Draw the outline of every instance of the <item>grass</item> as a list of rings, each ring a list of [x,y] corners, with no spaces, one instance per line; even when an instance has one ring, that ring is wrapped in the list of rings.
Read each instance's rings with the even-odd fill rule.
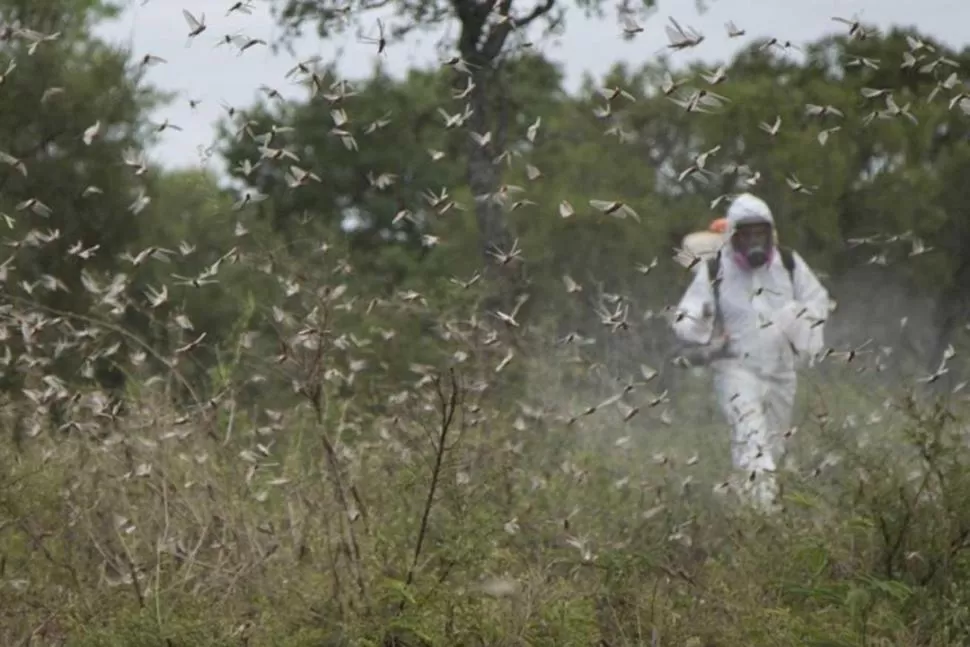
[[[970,454],[961,422],[943,407],[903,398],[876,423],[850,431],[823,416],[804,426],[791,441],[793,458],[784,478],[786,511],[762,517],[717,483],[724,481],[726,440],[719,426],[691,419],[691,408],[671,409],[675,424],[648,411],[625,426],[608,411],[568,426],[553,416],[526,415],[500,390],[477,392],[469,370],[433,373],[387,414],[366,416],[331,396],[305,402],[265,425],[224,405],[185,422],[161,394],[145,386],[127,417],[85,428],[91,433],[36,432],[20,449],[4,444],[0,457],[0,643],[5,645],[156,646],[488,645],[741,647],[750,645],[935,646],[970,644],[970,563],[965,552],[970,543]]]
[[[969,644],[970,452],[959,411],[914,396],[876,394],[871,383],[856,388],[834,368],[802,382],[799,423],[783,473],[785,511],[767,517],[743,504],[729,475],[727,437],[702,376],[678,375],[670,398],[648,391],[658,383],[636,384],[624,400],[642,410],[628,421],[615,404],[575,417],[628,383],[566,349],[538,343],[550,337],[534,327],[487,345],[488,322],[463,315],[455,302],[444,319],[410,295],[353,313],[344,289],[304,291],[304,301],[266,314],[272,325],[260,327],[254,302],[217,368],[191,383],[182,373],[196,347],[177,337],[169,350],[134,343],[150,359],[130,364],[124,413],[115,411],[108,396],[82,381],[68,386],[42,373],[43,362],[18,360],[28,401],[10,399],[0,409],[13,441],[0,443],[0,644],[96,647],[257,646],[584,646],[948,646]],[[35,359],[56,346],[53,338],[25,349]],[[614,334],[615,357],[637,356]],[[371,334],[375,328],[405,330],[398,338]],[[127,344],[131,333],[105,326],[118,339]],[[152,359],[167,371],[152,376]]]

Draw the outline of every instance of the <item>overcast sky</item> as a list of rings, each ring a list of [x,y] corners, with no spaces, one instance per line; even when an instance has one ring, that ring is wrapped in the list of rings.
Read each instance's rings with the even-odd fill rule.
[[[162,89],[179,92],[180,97],[154,117],[157,122],[167,119],[184,130],[167,130],[164,141],[154,150],[152,156],[167,167],[198,165],[200,148],[213,143],[214,123],[225,113],[222,104],[244,107],[253,102],[262,83],[288,96],[306,96],[306,91],[283,77],[296,61],[317,53],[329,61],[339,59],[341,73],[350,78],[368,76],[373,69],[377,48],[350,35],[335,42],[322,42],[313,34],[298,42],[296,57],[284,53],[274,56],[268,48],[257,46],[239,56],[231,48],[214,46],[222,35],[238,33],[271,41],[279,34],[269,13],[267,0],[252,0],[256,10],[250,15],[235,13],[225,16],[232,0],[135,0],[120,20],[101,26],[98,33],[107,40],[131,44],[136,55],[153,54],[167,60],[151,68],[147,79]],[[707,0],[708,10],[699,15],[694,0],[660,0],[656,14],[643,22],[644,31],[629,43],[618,38],[620,27],[608,2],[606,20],[586,20],[579,14],[568,16],[564,36],[541,45],[545,54],[562,65],[571,89],[578,86],[585,72],[598,77],[619,60],[636,66],[655,56],[668,42],[663,30],[670,17],[705,34],[705,41],[691,52],[674,54],[676,60],[728,60],[743,41],[771,35],[800,44],[843,27],[830,18],[858,16],[877,27],[912,26],[959,49],[967,43],[966,25],[970,24],[970,2],[959,0]],[[429,67],[439,59],[434,45],[442,33],[417,37],[389,48],[385,69],[398,77],[410,67]],[[204,13],[207,30],[187,47],[188,27],[182,13],[183,6],[199,18]],[[748,32],[744,39],[728,40],[723,26],[729,19]],[[189,98],[203,101],[194,111],[188,105]],[[211,163],[214,170],[223,171],[217,159]]]

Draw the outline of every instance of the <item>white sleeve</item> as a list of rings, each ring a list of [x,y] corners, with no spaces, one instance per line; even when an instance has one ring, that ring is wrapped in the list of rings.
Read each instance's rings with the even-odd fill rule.
[[[703,313],[704,307],[707,303],[713,313],[715,307],[713,289],[708,276],[708,262],[701,262],[695,269],[693,279],[678,305],[672,325],[673,330],[677,337],[686,342],[696,344],[706,344],[711,341],[714,325],[714,317],[705,320]]]
[[[796,312],[794,318],[786,328],[787,336],[798,352],[810,356],[815,356],[824,350],[824,326],[829,313],[829,294],[815,274],[798,254],[793,251],[794,268],[793,275],[793,288]]]

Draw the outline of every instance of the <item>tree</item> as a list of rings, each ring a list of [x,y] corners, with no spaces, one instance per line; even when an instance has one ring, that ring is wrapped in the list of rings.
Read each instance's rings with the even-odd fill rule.
[[[421,0],[366,0],[346,5],[328,0],[279,0],[275,5],[275,14],[288,36],[300,33],[305,22],[314,23],[321,38],[342,32],[349,26],[362,27],[368,10],[393,7],[400,20],[385,34],[382,26],[378,44],[380,49],[412,32],[437,27],[449,21],[457,22],[460,30],[457,40],[457,55],[447,62],[458,78],[457,87],[467,87],[467,126],[469,131],[466,164],[468,186],[475,196],[495,194],[501,182],[495,159],[507,150],[509,125],[495,105],[500,102],[505,84],[501,68],[511,51],[509,43],[514,35],[527,42],[526,31],[543,21],[549,29],[561,26],[567,8],[561,0],[542,0],[521,11],[512,0],[483,3],[473,0],[451,0],[444,2]],[[486,261],[486,267],[493,267],[489,254],[496,249],[507,250],[511,245],[512,237],[500,206],[493,201],[482,200],[475,203],[480,249]],[[580,0],[576,5],[588,15],[599,10],[601,4],[595,0]],[[518,284],[521,276],[506,276]],[[653,5],[651,1],[642,3],[645,10]],[[630,12],[624,2],[620,10]],[[482,137],[488,137],[491,141],[483,142]]]
[[[138,234],[140,208],[146,203],[143,180],[152,173],[147,165],[135,172],[141,147],[151,136],[145,114],[165,97],[141,84],[141,68],[132,65],[128,53],[89,36],[93,23],[116,14],[117,6],[93,0],[40,0],[28,2],[1,0],[0,20],[5,26],[0,44],[0,65],[5,72],[0,87],[0,139],[5,162],[0,169],[0,206],[10,226],[5,242],[11,253],[2,262],[9,276],[6,282],[7,297],[22,315],[38,305],[42,312],[84,313],[92,306],[92,295],[82,287],[82,269],[97,272],[117,267],[117,257]],[[68,375],[76,365],[62,367]]]
[[[434,212],[425,195],[453,185],[461,177],[452,160],[458,137],[440,127],[441,119],[435,108],[450,91],[441,73],[415,71],[401,84],[378,71],[373,77],[354,84],[353,96],[330,108],[320,96],[305,102],[259,103],[241,112],[236,122],[221,124],[221,151],[231,173],[254,194],[269,198],[254,205],[284,237],[292,240],[297,232],[306,233],[305,221],[318,233],[346,236],[358,261],[370,262],[399,249],[416,261],[424,258],[430,248],[425,237],[432,232]],[[392,288],[408,274],[407,264],[392,262],[382,269],[389,270],[387,285]],[[341,114],[348,120],[340,130],[354,133],[351,138],[336,135],[333,115]],[[276,150],[285,149],[292,153],[278,160],[264,154],[267,145]],[[430,151],[443,151],[443,159],[431,158]],[[267,144],[266,133],[277,132]],[[294,173],[302,176],[304,181],[295,181]],[[302,175],[304,168],[313,175]]]
[[[179,367],[182,376],[195,386],[203,384],[209,373],[236,344],[241,331],[251,325],[254,313],[250,304],[270,302],[278,287],[271,276],[254,270],[249,264],[226,261],[220,265],[218,282],[195,287],[173,280],[173,275],[192,277],[200,275],[232,250],[267,251],[280,246],[282,242],[270,229],[269,224],[255,219],[252,208],[236,209],[230,192],[219,187],[217,179],[212,173],[198,168],[160,173],[149,182],[153,200],[146,210],[144,226],[132,247],[136,255],[152,247],[166,250],[163,254],[153,255],[138,265],[126,263],[124,268],[128,275],[128,328],[154,347],[160,357],[170,357],[175,349],[204,333],[206,343],[193,353],[191,362],[182,362]],[[149,360],[145,368],[155,371],[166,368]],[[150,297],[164,291],[167,297],[155,304]]]

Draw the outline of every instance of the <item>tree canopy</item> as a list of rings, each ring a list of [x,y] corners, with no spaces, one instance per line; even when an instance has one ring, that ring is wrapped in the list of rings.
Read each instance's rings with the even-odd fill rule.
[[[666,257],[686,232],[705,225],[739,190],[753,190],[773,205],[782,237],[834,281],[833,290],[840,297],[839,279],[866,266],[913,293],[930,294],[937,305],[932,328],[944,332],[925,362],[937,362],[963,309],[965,226],[959,177],[966,163],[967,105],[953,74],[967,63],[966,55],[899,29],[863,39],[836,34],[807,45],[801,58],[771,43],[753,43],[724,64],[674,71],[666,58],[633,70],[618,65],[603,81],[589,79],[577,97],[563,91],[561,71],[537,54],[511,55],[502,70],[503,86],[490,111],[502,113],[506,149],[488,160],[497,188],[488,192],[466,182],[460,170],[461,140],[477,132],[461,110],[472,111],[469,87],[451,83],[452,69],[415,71],[398,83],[380,73],[349,86],[331,72],[321,87],[339,88],[303,104],[259,105],[243,112],[257,135],[284,124],[293,129],[274,138],[275,146],[302,152],[300,161],[267,159],[252,136],[226,140],[225,154],[235,176],[272,198],[264,203],[275,223],[323,204],[332,205],[318,216],[332,228],[352,212],[367,221],[350,234],[356,249],[387,277],[387,285],[447,270],[468,277],[481,268],[472,251],[480,241],[468,227],[468,211],[488,202],[516,232],[532,292],[543,295],[526,306],[555,313],[561,331],[596,328],[590,304],[560,289],[564,274],[585,284],[593,302],[604,293],[642,294],[645,309],[657,311],[681,290],[682,276],[669,268],[655,268],[649,296],[643,292],[643,276],[655,257]],[[724,101],[702,113],[684,109],[689,97],[711,80]],[[599,215],[590,201],[623,202],[640,220]],[[283,180],[291,161],[326,179],[293,186]],[[246,158],[255,171],[239,173]],[[396,269],[385,264],[392,248]],[[663,340],[663,321],[657,320],[657,334]],[[399,265],[407,257],[420,266]]]

